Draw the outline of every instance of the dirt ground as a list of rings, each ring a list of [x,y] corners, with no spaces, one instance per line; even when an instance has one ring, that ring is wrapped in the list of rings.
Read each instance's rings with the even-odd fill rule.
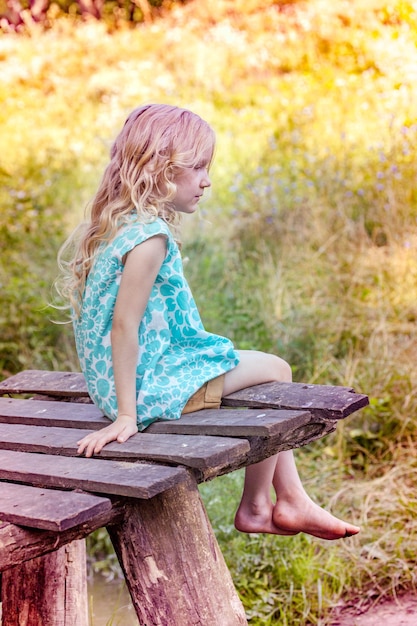
[[[417,626],[417,593],[409,593],[392,601],[383,601],[364,611],[360,611],[353,607],[346,607],[334,613],[334,616],[329,626]]]

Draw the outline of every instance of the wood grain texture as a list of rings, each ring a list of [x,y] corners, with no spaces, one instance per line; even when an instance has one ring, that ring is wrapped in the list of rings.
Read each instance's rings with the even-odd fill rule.
[[[108,529],[110,536],[123,569],[132,600],[141,624],[156,626],[245,626],[247,622],[241,602],[234,588],[232,579],[218,545],[200,497],[195,481],[191,479],[147,501],[133,501],[122,521]]]
[[[0,520],[29,527],[60,532],[96,518],[104,512],[111,510],[112,506],[111,501],[107,498],[99,497],[91,494],[72,491],[72,492],[38,488],[20,484],[0,482]]]
[[[0,383],[0,394],[29,394],[36,393],[54,396],[87,397],[88,394],[84,377],[81,373],[63,372],[40,370],[25,370],[5,380]]]
[[[73,489],[78,488],[86,491],[140,498],[150,498],[157,494],[186,479],[187,471],[179,467],[172,467],[129,462],[125,461],[108,461],[95,458],[74,458],[60,457],[41,454],[30,454],[18,451],[0,450],[0,480],[8,480],[45,488],[49,487],[65,489]]]
[[[310,411],[264,410],[255,410],[251,409],[239,410],[210,409],[184,415],[178,420],[156,422],[149,426],[145,433],[157,434],[204,434],[214,436],[249,437],[269,437],[292,427],[296,428],[300,425],[308,423],[311,417]]]
[[[34,529],[0,521],[0,573],[21,563],[49,553],[74,540],[85,538],[90,534],[101,527],[108,526],[121,520],[126,514],[126,506],[130,499],[111,497],[112,508],[81,524],[60,532]]]
[[[73,402],[34,400],[28,400],[0,397],[0,423],[21,424],[29,424],[43,426],[49,426],[53,425],[65,428],[85,428],[93,430],[97,430],[108,425],[110,422],[96,406],[92,404],[81,404]]]
[[[300,383],[290,383],[270,382],[241,390],[222,399],[223,406],[241,406],[263,408],[283,408],[288,409],[307,410],[323,419],[341,419],[370,404],[367,395],[358,394],[351,388],[327,385],[311,385]]]
[[[86,552],[84,540],[78,540],[57,550],[52,553],[18,565],[2,574],[2,626],[89,626],[86,568]]]

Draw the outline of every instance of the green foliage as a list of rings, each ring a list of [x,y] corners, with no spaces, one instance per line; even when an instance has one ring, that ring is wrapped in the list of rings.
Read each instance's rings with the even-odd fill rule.
[[[66,180],[69,174],[64,170],[55,170],[51,157],[48,169],[34,159],[30,159],[14,173],[2,171],[3,184],[0,193],[1,210],[0,237],[1,246],[4,251],[0,258],[1,310],[0,319],[0,367],[3,372],[14,373],[22,369],[32,367],[57,367],[58,361],[67,364],[73,352],[72,339],[68,330],[59,325],[52,323],[51,319],[58,319],[57,312],[50,307],[52,296],[51,286],[56,274],[56,254],[65,232],[65,218]]]
[[[269,280],[272,285],[276,275],[274,267],[268,267],[268,251],[246,252],[241,245],[230,244],[225,248],[215,243],[210,243],[199,238],[184,247],[184,253],[193,261],[186,265],[186,273],[193,290],[197,294],[198,306],[207,328],[214,332],[227,335],[242,349],[271,349],[272,329],[276,330],[277,322],[274,317],[274,290],[269,294],[264,292]],[[257,273],[262,267],[262,274]]]
[[[108,532],[105,528],[100,528],[87,537],[87,544],[88,564],[90,569],[96,574],[103,574],[108,581],[122,576],[121,569],[113,548]]]
[[[340,424],[335,434],[297,454],[300,470],[309,492],[321,503],[363,525],[361,534],[348,543],[326,544],[305,538],[248,538],[235,532],[231,523],[241,487],[240,473],[202,486],[202,494],[252,624],[320,624],[342,593],[374,598],[415,585],[413,565],[416,546],[415,461],[416,414],[417,216],[416,14],[415,3],[398,0],[359,2],[279,2],[200,0],[183,4],[147,26],[111,30],[99,22],[73,23],[56,15],[45,33],[31,25],[26,35],[3,35],[0,50],[0,125],[0,230],[1,260],[0,367],[4,375],[32,367],[77,368],[70,327],[50,322],[61,315],[47,306],[56,272],[56,253],[69,228],[80,219],[84,205],[95,188],[112,138],[131,108],[145,101],[166,101],[189,107],[210,121],[218,134],[218,148],[212,172],[213,191],[201,208],[200,215],[184,221],[184,256],[190,258],[185,268],[207,328],[232,338],[238,348],[255,348],[282,354],[292,365],[296,381],[348,385],[371,395],[370,407]],[[93,535],[89,545],[96,569],[119,573],[105,533]]]

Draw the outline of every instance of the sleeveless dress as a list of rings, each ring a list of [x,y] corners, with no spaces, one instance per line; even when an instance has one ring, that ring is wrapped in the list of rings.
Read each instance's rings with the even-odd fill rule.
[[[207,332],[204,328],[194,300],[183,272],[183,267],[179,249],[167,224],[160,217],[150,223],[142,223],[133,212],[131,222],[122,226],[114,239],[102,245],[87,279],[80,316],[74,319],[74,330],[77,352],[90,396],[107,417],[113,420],[117,417],[117,405],[113,375],[111,341],[110,335],[114,308],[124,266],[122,260],[125,254],[151,237],[158,235],[166,237],[167,253],[152,289],[150,298],[138,331],[139,352],[136,372],[137,416],[138,429],[143,430],[153,422],[160,419],[169,420],[179,418],[188,399],[206,382],[234,368],[239,362],[239,357],[229,339]]]

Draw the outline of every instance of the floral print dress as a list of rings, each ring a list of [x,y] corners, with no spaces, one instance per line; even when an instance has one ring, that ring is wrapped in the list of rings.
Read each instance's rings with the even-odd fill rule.
[[[158,235],[166,236],[167,243],[167,253],[154,284],[138,334],[139,350],[136,374],[137,406],[137,421],[139,430],[143,430],[153,422],[159,419],[171,420],[179,418],[187,401],[204,383],[232,369],[239,363],[239,357],[229,339],[207,332],[204,328],[194,300],[184,275],[179,249],[167,224],[159,218],[150,223],[142,223],[133,212],[131,222],[121,227],[115,238],[110,242],[102,245],[87,279],[80,316],[74,319],[75,341],[82,371],[85,377],[89,394],[96,405],[113,421],[117,416],[117,406],[112,365],[111,334],[113,312],[124,266],[122,259],[129,251],[149,238]]]

